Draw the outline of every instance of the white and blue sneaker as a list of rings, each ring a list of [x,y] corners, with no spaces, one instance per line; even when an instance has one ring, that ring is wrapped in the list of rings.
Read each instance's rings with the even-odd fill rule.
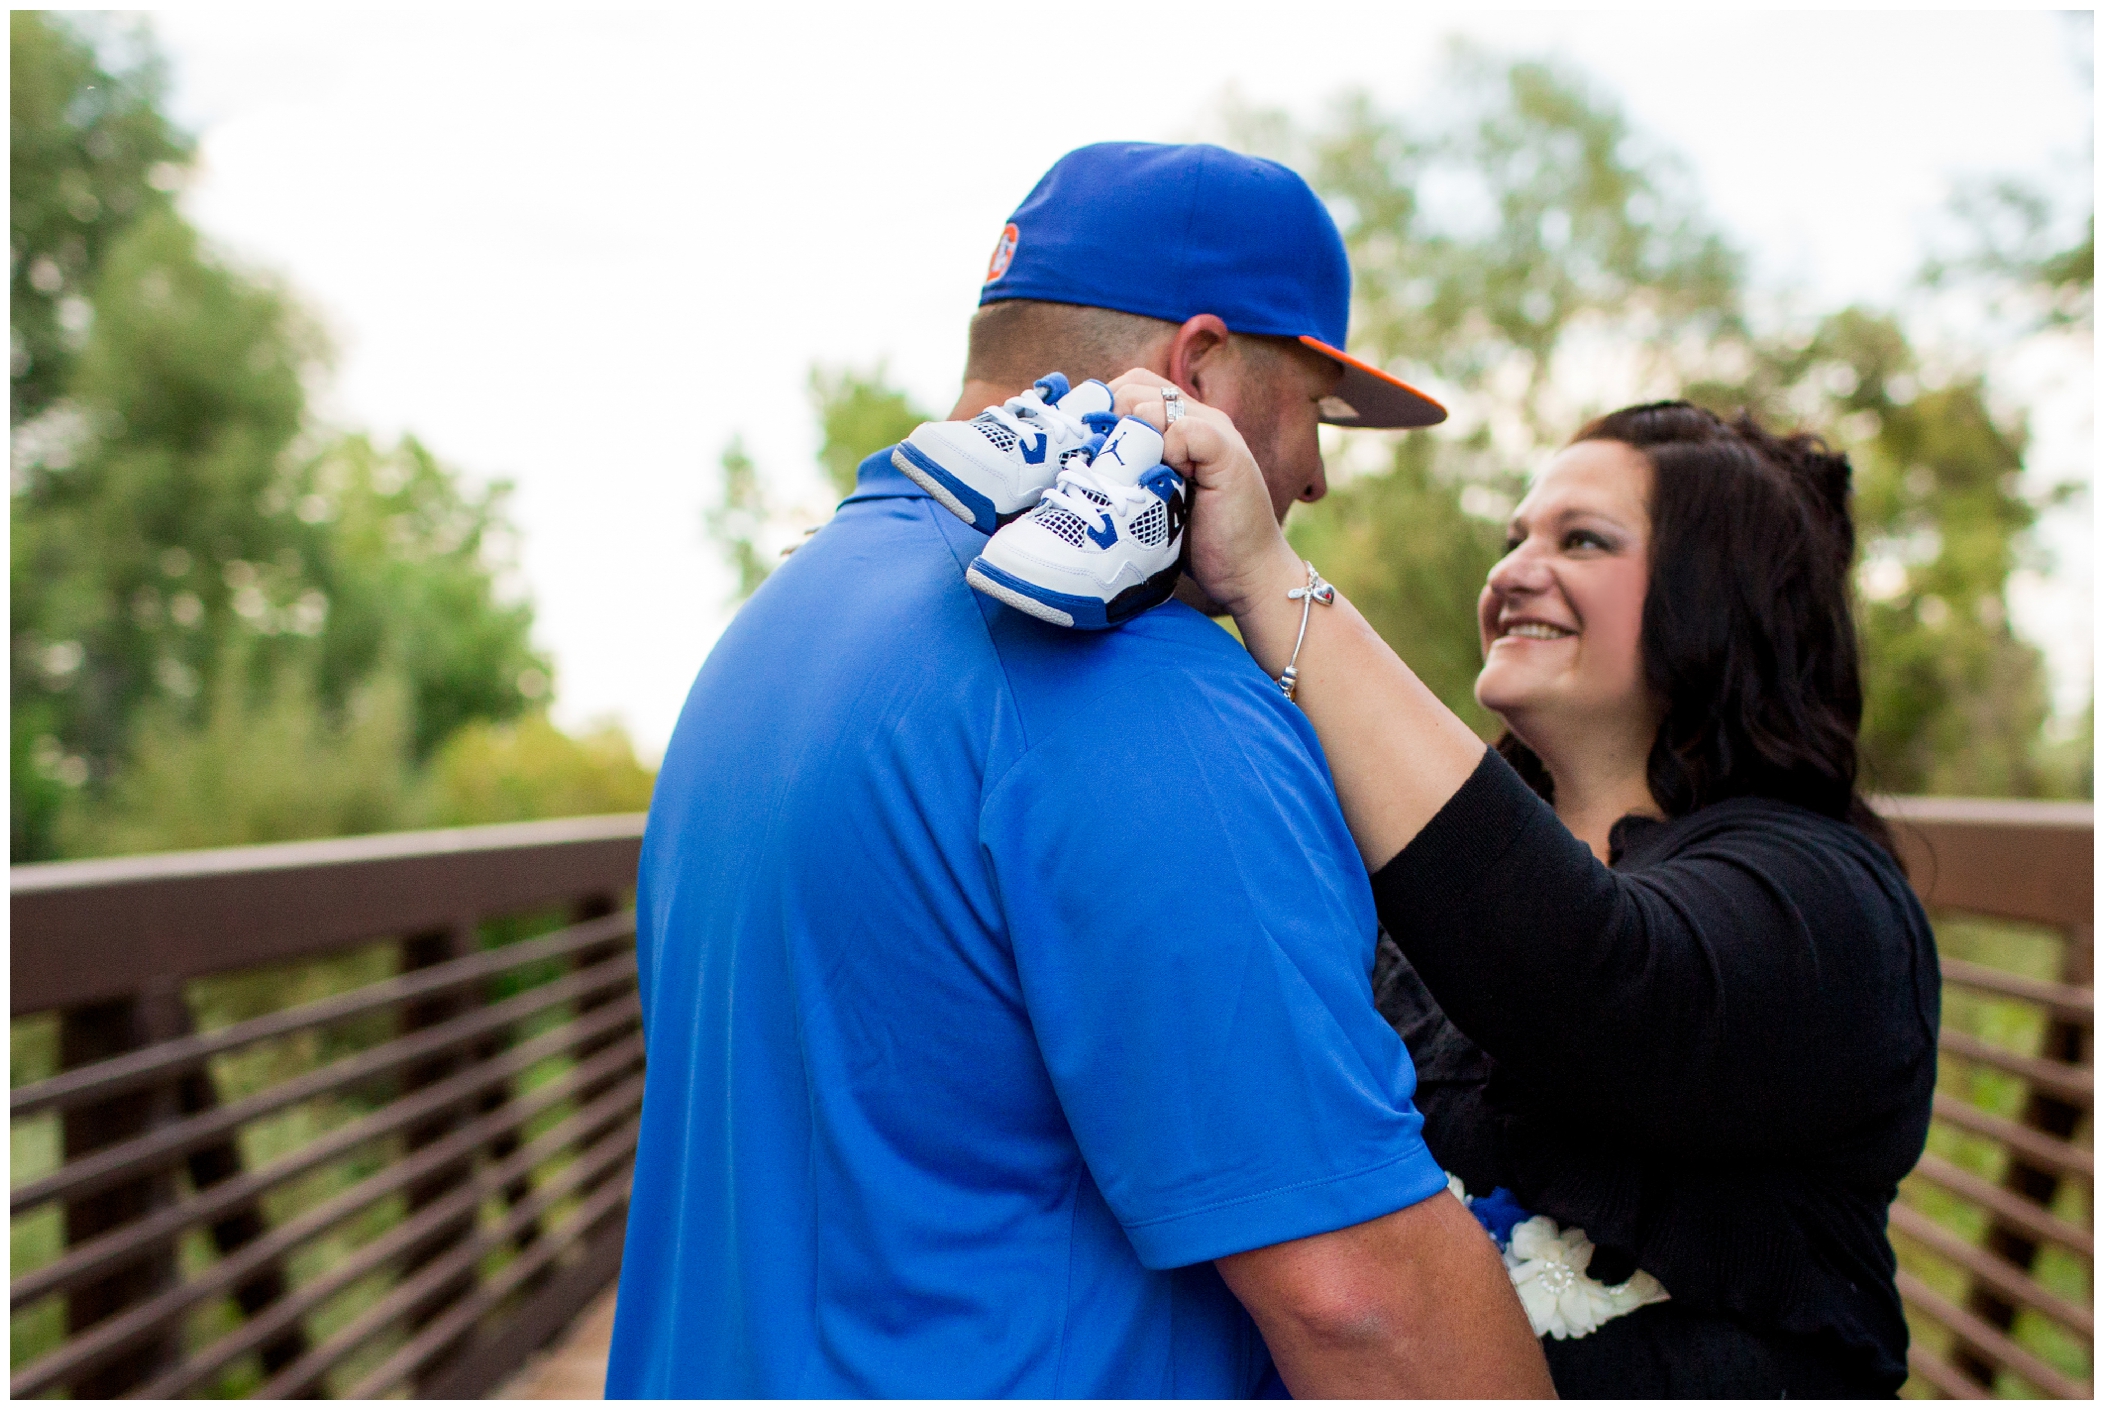
[[[925,422],[892,452],[893,465],[961,518],[989,535],[1020,513],[1031,509],[1069,463],[1086,463],[1093,440],[1109,432],[1115,422],[1113,393],[1102,381],[1091,379],[1071,389],[1065,376],[1054,371],[1002,406],[990,407],[967,422]]]
[[[1091,461],[1069,463],[1032,512],[999,530],[967,570],[967,580],[974,588],[1028,614],[1060,626],[1096,630],[1115,626],[1168,600],[1181,572],[1188,501],[1183,477],[1161,461],[1162,436],[1145,422],[1129,416],[1119,421]]]

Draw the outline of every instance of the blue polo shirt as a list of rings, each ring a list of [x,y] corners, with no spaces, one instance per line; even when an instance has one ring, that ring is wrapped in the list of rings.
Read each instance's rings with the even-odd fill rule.
[[[1429,1198],[1445,1180],[1421,1139],[1410,1060],[1370,998],[1376,924],[1368,882],[1311,729],[1226,632],[1177,602],[1103,634],[1055,629],[971,591],[963,571],[985,540],[892,469],[885,451],[862,464],[856,495],[751,598],[703,665],[663,761],[643,846],[637,922],[649,1070],[607,1389],[610,1396],[1247,1396],[1271,1369],[1262,1339],[1209,1260],[1362,1222]]]

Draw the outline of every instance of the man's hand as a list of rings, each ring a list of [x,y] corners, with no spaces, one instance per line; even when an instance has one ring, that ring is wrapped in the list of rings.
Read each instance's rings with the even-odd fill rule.
[[[1184,415],[1173,425],[1167,422],[1163,389],[1173,385],[1159,373],[1137,368],[1111,382],[1117,414],[1136,416],[1164,432],[1164,460],[1186,478],[1190,492],[1190,511],[1186,529],[1190,545],[1189,574],[1208,597],[1238,618],[1247,603],[1264,594],[1280,596],[1305,582],[1305,571],[1283,536],[1262,471],[1229,417],[1183,393]]]
[[[1296,1398],[1556,1398],[1544,1358],[1493,1244],[1478,1224],[1451,1195],[1442,1191],[1427,1201],[1357,1226],[1218,1259],[1215,1266],[1257,1323],[1285,1383]]]

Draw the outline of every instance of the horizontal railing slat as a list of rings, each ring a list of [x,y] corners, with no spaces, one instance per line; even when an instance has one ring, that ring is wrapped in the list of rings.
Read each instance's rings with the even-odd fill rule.
[[[379,1399],[472,1331],[476,1323],[526,1280],[561,1254],[562,1246],[545,1244],[529,1249],[441,1316],[350,1390],[346,1398],[362,1400]],[[631,1182],[626,1175],[585,1199],[567,1225],[581,1233],[599,1224],[606,1216],[628,1200]]]
[[[143,1172],[159,1169],[261,1117],[284,1108],[386,1074],[564,1002],[596,994],[629,981],[636,967],[633,951],[626,951],[585,970],[528,990],[508,1000],[354,1054],[335,1063],[129,1141],[111,1146],[11,1191],[11,1209],[16,1212],[62,1196],[81,1197],[137,1178]]]
[[[2040,1168],[2089,1179],[2093,1177],[2093,1153],[2087,1149],[1970,1105],[1955,1096],[1939,1092],[1934,1095],[1933,1114],[1938,1120],[2008,1148],[2009,1152]]]
[[[2093,917],[2093,805],[2011,800],[1883,797],[1872,801],[1888,822],[1912,882],[1928,906],[2068,929],[2090,924]]]
[[[1909,1179],[1921,1180],[1982,1208],[2038,1241],[2059,1245],[2086,1258],[2093,1256],[2093,1238],[2091,1230],[2057,1217],[2018,1195],[1979,1177],[1934,1154],[1923,1154]]]
[[[592,1012],[588,1017],[538,1037],[309,1142],[269,1165],[217,1183],[182,1201],[71,1248],[54,1261],[11,1281],[11,1304],[14,1309],[101,1276],[144,1248],[216,1219],[321,1166],[330,1164],[459,1102],[476,1097],[539,1062],[635,1020],[640,1005],[633,1001]],[[642,1041],[636,1034],[519,1100],[535,1110],[560,1098],[577,1084],[641,1059]],[[214,1267],[271,1256],[251,1252],[286,1237],[297,1243],[287,1232],[310,1222],[319,1211],[309,1211]],[[434,1168],[445,1159],[430,1156],[431,1147],[416,1154],[402,1168]],[[506,1106],[468,1129],[499,1129]],[[451,1136],[443,1145],[449,1149],[459,1138]]]
[[[2078,1105],[2089,1105],[2093,1090],[2093,1075],[2089,1069],[2050,1060],[2014,1053],[1967,1033],[1946,1029],[1939,1034],[1938,1046],[1942,1053],[1995,1069],[2021,1079],[2036,1090]]]
[[[174,1165],[275,1111],[400,1071],[423,1085],[251,1172],[238,1173],[75,1247],[10,1284],[17,1309],[83,1288],[188,1230],[250,1209],[291,1181],[443,1119],[438,1137],[274,1226],[170,1287],[89,1327],[11,1378],[17,1394],[62,1389],[172,1328],[411,1186],[441,1186],[423,1206],[134,1392],[162,1396],[199,1389],[237,1359],[273,1343],[355,1285],[411,1258],[427,1258],[332,1336],[268,1379],[264,1394],[311,1393],[381,1336],[408,1337],[350,1389],[358,1395],[480,1392],[511,1358],[550,1333],[615,1266],[642,1083],[633,953],[597,959],[634,933],[627,913],[414,971],[352,992],[112,1058],[10,1092],[17,1119],[192,1080],[221,1053],[436,998],[444,1022],[395,1037],[265,1090],[98,1151],[10,1193],[17,1212],[60,1198],[83,1198]],[[643,823],[641,815],[13,868],[13,1005],[17,1014],[126,998],[191,978],[328,955],[354,946],[552,906],[606,908],[632,889]],[[2088,805],[1879,798],[1923,900],[1934,909],[2055,926],[2087,946],[2092,905],[2093,810]],[[1891,1232],[2000,1298],[2089,1338],[2092,1311],[1904,1203],[1892,1210]],[[1939,1156],[1923,1157],[1917,1179],[1982,1209],[2002,1230],[2092,1256],[2093,1232]],[[2050,1395],[2087,1394],[2087,1383],[2057,1370],[1981,1317],[1902,1273],[1909,1309]],[[2090,1149],[1937,1094],[1935,1118],[2045,1172],[2090,1179]],[[2090,1067],[2013,1052],[1962,1032],[1945,1033],[1943,1056],[2017,1077],[2037,1095],[2088,1106],[2094,1093]],[[1946,958],[1947,986],[2036,1007],[2059,1024],[2093,1024],[2093,992]],[[596,963],[491,1006],[448,996],[522,966],[585,955]],[[1969,1399],[1983,1394],[1954,1364],[1914,1347],[1908,1362],[1919,1383]],[[575,1000],[582,1016],[492,1056],[493,1034]],[[490,1095],[538,1061],[600,1048],[532,1093]],[[581,1094],[590,1102],[515,1150],[528,1125]],[[475,1214],[499,1194],[519,1201],[481,1227]],[[490,1272],[491,1254],[519,1252]]]
[[[293,1226],[273,1231],[267,1251],[251,1244],[192,1279],[93,1327],[11,1376],[11,1394],[20,1399],[75,1379],[122,1354],[205,1300],[225,1294],[259,1267],[340,1222],[344,1213],[335,1206],[367,1207],[405,1182],[396,1166],[350,1190],[327,1206],[336,1216],[325,1222],[302,1219],[294,1237],[279,1237]],[[575,1113],[467,1186],[484,1198],[507,1180],[559,1154],[572,1141],[618,1120],[641,1101],[640,1077]],[[318,1280],[272,1306],[270,1313],[243,1324],[232,1335],[239,1349],[205,1348],[185,1366],[194,1368],[215,1355],[214,1370],[277,1335],[297,1320],[296,1313],[318,1305],[346,1282]],[[420,1231],[473,1207],[468,1195],[456,1192],[456,1202],[447,1205],[445,1217],[419,1210]],[[444,1162],[424,1161],[418,1152],[418,1175]],[[371,1261],[365,1272],[388,1261],[384,1255]],[[389,1245],[388,1253],[398,1256],[407,1245]],[[365,1187],[383,1179],[388,1187],[368,1191]],[[213,1373],[201,1370],[191,1384]]]
[[[1900,1291],[1905,1302],[1993,1361],[2020,1376],[2053,1398],[2087,1400],[2092,1395],[2089,1384],[2066,1375],[1979,1317],[1948,1301],[1917,1277],[1903,1270],[1896,1275]]]
[[[128,997],[149,985],[319,956],[378,938],[632,890],[644,818],[634,814],[11,868],[11,1005],[16,1015]]]
[[[565,1120],[560,1141],[548,1133],[503,1162],[492,1165],[390,1229],[216,1341],[205,1346],[137,1393],[141,1399],[168,1399],[185,1394],[241,1356],[263,1345],[359,1280],[404,1258],[431,1234],[457,1221],[520,1175],[570,1143],[578,1131],[606,1126],[606,1108],[620,1105],[610,1093],[587,1110]],[[531,1222],[523,1219],[511,1231]]]
[[[631,1123],[592,1147],[534,1191],[494,1224],[481,1227],[393,1289],[359,1316],[265,1383],[255,1394],[262,1399],[288,1399],[312,1392],[317,1382],[342,1359],[402,1318],[418,1312],[462,1272],[531,1224],[573,1190],[632,1157],[638,1127]]]
[[[1969,1242],[1905,1203],[1895,1203],[1890,1210],[1890,1228],[1948,1262],[1955,1264],[2011,1302],[2031,1308],[2077,1333],[2085,1342],[2093,1337],[2094,1326],[2092,1310],[2063,1298],[1987,1250]]]
[[[1943,980],[1946,984],[1989,993],[2037,1005],[2055,1016],[2082,1023],[2093,1022],[2094,1000],[2092,989],[2033,979],[1972,962],[1943,957],[1940,962]]]
[[[267,1014],[211,1032],[187,1036],[62,1073],[11,1091],[11,1115],[18,1119],[49,1107],[79,1105],[197,1070],[211,1057],[258,1042],[343,1021],[464,986],[527,965],[564,956],[632,933],[632,911],[567,927],[552,934],[463,957],[311,1003]]]
[[[1920,1377],[1948,1398],[1968,1400],[1988,1400],[1994,1398],[1991,1391],[1978,1385],[1952,1365],[1939,1359],[1917,1343],[1908,1347],[1907,1362],[1910,1373]]]

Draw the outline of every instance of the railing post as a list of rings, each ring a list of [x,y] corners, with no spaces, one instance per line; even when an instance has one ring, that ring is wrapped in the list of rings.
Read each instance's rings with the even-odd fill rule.
[[[225,1257],[266,1234],[269,1227],[257,1202],[242,1203],[207,1227],[217,1253]],[[186,1165],[193,1189],[201,1193],[242,1173],[244,1166],[237,1143],[229,1141],[206,1147],[189,1156]],[[282,1262],[273,1259],[232,1289],[232,1296],[245,1318],[254,1316],[286,1295],[288,1284]],[[266,1376],[294,1363],[308,1349],[304,1327],[296,1322],[282,1334],[264,1343],[257,1352]],[[218,1106],[218,1094],[209,1069],[200,1069],[181,1079],[178,1091],[182,1115],[196,1115]]]
[[[70,1070],[181,1035],[187,1026],[180,993],[172,984],[156,984],[132,998],[67,1010],[60,1019],[59,1069]],[[167,1123],[177,1115],[176,1092],[160,1085],[70,1109],[62,1117],[63,1157],[69,1162]],[[176,1280],[176,1246],[172,1238],[144,1247],[137,1259],[67,1295],[68,1334],[76,1336],[93,1325],[166,1289]],[[64,1204],[66,1245],[77,1246],[167,1205],[176,1195],[172,1169],[143,1171],[140,1179]],[[180,1356],[180,1339],[172,1330],[91,1372],[70,1386],[74,1398],[111,1398],[143,1382]]]
[[[2034,1090],[2029,1093],[2019,1120],[2023,1125],[2065,1141],[2072,1138],[2087,1111],[2083,1106]],[[2061,1016],[2050,1018],[2039,1056],[2088,1068],[2093,1062],[2093,1037],[2090,1025]],[[2042,1208],[2050,1208],[2062,1182],[2061,1172],[2036,1165],[2011,1151],[2001,1186]],[[1997,1218],[1989,1223],[1981,1245],[2014,1267],[2027,1272],[2034,1268],[2041,1246],[2035,1238]],[[2093,926],[2079,923],[2065,932],[2060,981],[2087,988],[2093,983]],[[2012,1329],[2019,1309],[2015,1303],[1974,1278],[1965,1304],[1967,1310],[2003,1332]],[[2000,1366],[1961,1341],[1954,1346],[1952,1362],[1963,1374],[1983,1387],[1993,1388]]]
[[[13,1010],[58,1018],[60,1075],[16,1089],[17,1118],[57,1124],[62,1168],[16,1187],[16,1218],[58,1219],[66,1251],[12,1279],[19,1306],[66,1313],[69,1335],[13,1368],[17,1395],[211,1395],[230,1371],[263,1365],[268,1394],[328,1394],[332,1375],[355,1370],[371,1393],[477,1395],[494,1386],[603,1288],[616,1269],[640,1061],[624,921],[522,940],[518,954],[481,950],[476,929],[483,917],[544,919],[552,907],[603,917],[631,884],[642,818],[625,816],[18,867],[11,872]],[[240,1021],[224,1032],[194,1034],[183,996],[195,979],[326,960],[394,936],[405,974]],[[370,1094],[394,1110],[359,1111],[252,1169],[244,1159],[251,1133],[278,1142],[293,1114],[341,1093]],[[265,1080],[256,1090],[222,1090],[225,1056],[312,1032],[320,1065],[236,1062]],[[482,1234],[486,1194],[512,1205],[502,1229]],[[295,1257],[323,1263],[295,1286],[286,1269]],[[594,1060],[607,1071],[552,1075],[547,1067]],[[370,1279],[393,1273],[394,1286],[370,1301]],[[498,1179],[475,1179],[493,1155],[506,1163]],[[582,950],[591,980],[568,972]],[[187,1269],[185,1255],[203,1250],[207,1266]],[[400,1027],[372,1039],[387,1013]],[[374,1370],[368,1348],[391,1358]],[[488,1011],[501,984],[504,1012]]]
[[[447,926],[407,937],[402,943],[402,971],[406,973],[466,956],[477,948],[476,923],[465,919]],[[482,996],[475,992],[452,991],[404,1007],[400,1024],[405,1033],[433,1027],[451,1020],[480,1004]],[[408,1187],[405,1198],[410,1216],[443,1198],[472,1176],[473,1156],[449,1162]],[[472,1231],[475,1217],[471,1209],[433,1232],[410,1252],[401,1268],[404,1280],[449,1250]],[[400,1082],[403,1094],[439,1083],[460,1069],[466,1051],[456,1049],[441,1053],[404,1071]],[[467,1111],[463,1105],[450,1105],[405,1132],[405,1154],[438,1142],[457,1128]],[[408,1318],[406,1326],[414,1332],[475,1286],[475,1269],[468,1268],[427,1300],[425,1309]],[[434,1373],[445,1364],[442,1357],[427,1369]]]

